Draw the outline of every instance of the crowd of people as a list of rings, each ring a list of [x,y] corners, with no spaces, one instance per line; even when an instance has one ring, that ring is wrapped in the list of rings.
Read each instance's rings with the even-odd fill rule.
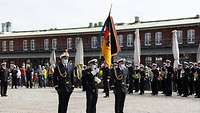
[[[113,63],[110,68],[105,62],[99,65],[97,59],[93,59],[88,62],[88,65],[76,66],[71,62],[73,61],[68,61],[69,55],[67,51],[60,56],[60,62],[55,66],[45,66],[39,65],[35,67],[28,64],[21,67],[11,64],[8,66],[6,62],[1,63],[0,73],[1,91],[1,97],[7,96],[7,88],[9,84],[12,89],[20,87],[32,88],[36,88],[55,87],[59,98],[58,113],[65,113],[67,109],[69,98],[75,87],[82,87],[86,94],[87,103],[86,110],[87,113],[96,113],[96,105],[98,98],[98,87],[104,88],[105,98],[109,98],[109,94],[110,90],[113,90],[115,97],[115,113],[123,113],[125,98],[127,93],[130,94],[137,93],[141,95],[145,94],[145,90],[151,90],[153,96],[158,95],[160,90],[163,94],[167,96],[172,96],[172,92],[177,92],[178,96],[186,97],[193,94],[195,98],[200,98],[200,62],[197,63],[193,62],[185,62],[182,64],[178,64],[178,68],[173,68],[170,60],[166,60],[163,64],[158,66],[156,63],[152,63],[152,64],[148,66],[141,65],[134,65],[134,63],[124,59],[120,59],[116,62]]]
[[[35,68],[28,64],[26,66],[24,65],[20,67],[15,65],[16,64],[11,64],[8,66],[9,65],[5,62],[1,63],[1,69],[0,67],[1,72],[0,73],[1,91],[1,96],[7,96],[6,91],[7,93],[7,87],[10,86],[12,90],[13,88],[17,89],[19,87],[34,88],[38,87],[39,88],[53,87],[53,71],[51,67],[47,66],[43,66],[39,65],[36,67]]]
[[[152,91],[152,95],[158,95],[159,93],[158,94],[159,91],[163,94],[167,96],[172,96],[172,92],[177,92],[178,97],[179,96],[186,97],[190,95],[196,95],[193,97],[198,98],[200,98],[200,62],[197,63],[193,62],[183,62],[183,64],[179,64],[177,69],[176,67],[176,69],[171,65],[171,61],[169,60],[165,60],[167,61],[163,63],[164,64],[159,66],[155,63],[151,63],[153,64],[148,66],[140,65],[136,65],[134,66],[132,62],[124,62],[123,66],[125,71],[126,71],[127,77],[126,83],[128,88],[127,93],[130,94],[134,93],[138,93],[142,96],[145,92],[145,90],[150,90]],[[103,77],[104,92],[106,93],[105,97],[109,97],[108,90],[108,89],[112,89],[113,84],[113,80],[112,78],[113,74],[113,70],[115,65],[115,63],[112,68],[110,70],[105,68],[103,65],[101,69],[103,73]]]
[[[134,66],[132,62],[124,62],[124,69],[126,70],[127,78],[126,82],[128,90],[127,89],[128,94],[132,94],[134,90],[135,93],[139,92],[140,95],[143,95],[145,90],[152,90],[152,95],[158,95],[159,90],[160,91],[167,96],[171,96],[173,91],[178,93],[176,94],[180,96],[186,97],[190,95],[195,95],[196,98],[200,98],[199,89],[200,91],[200,62],[197,63],[193,62],[183,62],[183,64],[179,64],[177,69],[174,69],[169,60],[166,60],[163,64],[158,66],[157,64],[153,63],[149,66],[139,65]],[[34,68],[29,65],[24,66],[20,67],[10,63],[9,69],[5,61],[1,65],[1,74],[5,74],[4,70],[6,71],[7,77],[1,77],[1,85],[5,84],[10,85],[11,89],[21,87],[33,88],[39,87],[37,88],[54,87],[53,80],[53,71],[52,67],[48,66],[43,66],[39,65]],[[104,63],[99,66],[100,70],[98,76],[102,81],[101,87],[104,89],[105,97],[109,97],[109,90],[113,90],[113,80],[112,76],[114,72],[113,71],[114,67],[117,67],[116,63],[114,63],[110,70]],[[75,87],[83,87],[83,91],[85,91],[85,79],[84,72],[87,68],[86,64],[83,68],[83,71],[81,77],[78,77],[77,72],[76,68],[74,68],[76,71],[74,71],[74,81]],[[1,94],[4,95],[6,94]]]

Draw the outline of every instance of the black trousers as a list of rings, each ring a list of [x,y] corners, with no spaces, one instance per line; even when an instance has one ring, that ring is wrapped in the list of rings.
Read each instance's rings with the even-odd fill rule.
[[[27,80],[27,88],[29,88],[29,85],[31,89],[33,84],[32,83],[32,79],[30,78],[28,79]]]
[[[39,87],[42,88],[43,86],[42,75],[39,75],[38,78]]]
[[[180,97],[183,93],[183,91],[181,90],[183,90],[182,86],[183,86],[182,82],[182,78],[178,78],[180,79],[177,79],[177,86],[178,94]]]
[[[167,79],[163,78],[163,80],[161,82],[163,94],[167,93],[166,92],[165,81]]]
[[[198,78],[195,83],[195,88],[197,98],[198,97],[200,97],[200,78]]]
[[[106,78],[103,82],[104,91],[106,96],[109,96],[109,83]]]
[[[115,93],[115,113],[123,113],[124,105],[126,94],[126,93],[119,90],[120,91],[116,90]]]
[[[64,90],[59,89],[58,91],[57,89],[59,101],[58,108],[58,113],[67,113],[68,104],[71,93],[72,92],[66,92],[68,91]]]
[[[189,93],[190,95],[194,94],[194,80],[193,79],[195,78],[190,78],[189,83]]]
[[[129,82],[128,93],[133,93],[133,79],[129,79]]]
[[[172,96],[172,80],[169,76],[167,79],[166,77],[165,84],[165,89],[166,87],[165,94],[167,96]]]
[[[96,113],[96,106],[98,97],[98,93],[96,91],[96,93],[86,90],[86,100],[87,98],[86,106],[87,104],[86,109],[86,113]]]
[[[183,77],[183,86],[182,84],[183,94],[184,96],[188,96],[189,94],[189,83],[187,82],[189,82],[187,77]]]
[[[135,92],[138,92],[139,90],[139,79],[134,79],[134,82]]]
[[[21,87],[26,86],[26,78],[23,74],[21,77]]]
[[[140,94],[144,94],[144,89],[145,83],[144,79],[141,79],[140,82]]]
[[[17,78],[13,77],[12,80],[12,89],[15,85],[15,88],[17,88]]]
[[[8,85],[7,81],[1,81],[1,96],[5,96],[7,93],[7,89]]]
[[[159,80],[155,79],[151,82],[152,93],[153,95],[157,95],[158,93],[158,81]]]

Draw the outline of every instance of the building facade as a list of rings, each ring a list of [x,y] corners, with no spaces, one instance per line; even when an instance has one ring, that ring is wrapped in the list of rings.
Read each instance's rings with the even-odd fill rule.
[[[121,57],[125,58],[129,60],[133,60],[135,31],[137,28],[140,30],[141,52],[141,63],[146,64],[150,64],[154,62],[161,64],[164,60],[168,59],[173,60],[172,49],[172,31],[177,30],[178,41],[179,45],[180,53],[180,61],[191,61],[195,62],[197,54],[198,47],[200,43],[200,19],[198,15],[197,16],[189,18],[172,19],[166,20],[153,21],[149,21],[143,22],[138,20],[133,23],[123,24],[116,24],[117,31],[119,40],[119,44],[121,48],[121,51],[117,57]],[[67,48],[70,54],[70,58],[73,62],[75,56],[76,50],[76,44],[78,39],[81,38],[83,39],[84,54],[84,59],[86,63],[90,58],[100,58],[100,49],[98,39],[101,28],[101,26],[97,26],[93,27],[90,25],[89,27],[66,29],[53,29],[49,30],[29,31],[0,32],[0,61],[6,61],[9,63],[14,63],[20,65],[24,63],[31,63],[34,65],[41,64],[45,64],[49,62],[50,52],[55,48],[57,57]]]

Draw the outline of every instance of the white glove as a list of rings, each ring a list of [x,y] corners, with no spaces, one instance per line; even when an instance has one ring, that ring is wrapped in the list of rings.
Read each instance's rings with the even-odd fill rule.
[[[93,70],[90,72],[94,75],[97,75],[95,74],[99,73],[99,68],[97,68]]]
[[[98,83],[98,84],[102,81],[97,77],[93,78],[96,80],[94,81]]]
[[[95,75],[94,76],[98,73],[94,70],[90,72],[93,74],[91,75]]]

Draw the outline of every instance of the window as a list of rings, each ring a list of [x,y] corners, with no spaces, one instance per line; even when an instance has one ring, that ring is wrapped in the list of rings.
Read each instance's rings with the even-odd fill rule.
[[[57,49],[57,39],[52,39],[52,49]]]
[[[145,33],[145,46],[150,46],[151,44],[151,33]]]
[[[162,42],[162,32],[156,32],[155,35],[155,45],[162,45],[161,40]]]
[[[14,51],[14,48],[13,50],[14,46],[14,41],[9,41],[9,51]]]
[[[160,65],[162,65],[162,57],[156,57],[155,60],[156,63]]]
[[[122,47],[123,47],[123,35],[119,35],[118,38],[119,36],[119,46]]]
[[[75,45],[77,45],[80,40],[80,37],[77,37],[75,40]]]
[[[7,42],[6,41],[2,41],[2,51],[7,51],[7,43],[6,45]]]
[[[31,50],[35,50],[35,40],[31,40],[30,45]]]
[[[44,50],[49,50],[49,39],[44,39]]]
[[[91,40],[91,48],[97,48],[97,37],[92,37]]]
[[[188,44],[196,43],[195,42],[195,30],[191,29],[192,30],[188,30],[187,33],[187,40]]]
[[[67,49],[72,49],[72,38],[67,38]]]
[[[100,41],[101,43],[100,44],[104,43],[103,42],[104,36],[101,36]]]
[[[183,31],[182,30],[178,30],[177,33],[177,39],[179,44],[182,44],[183,42]]]
[[[128,34],[127,37],[127,47],[133,47],[133,35],[132,34]]]
[[[145,57],[145,61],[146,65],[150,65],[152,62],[152,57]]]
[[[28,50],[27,44],[27,40],[23,40],[23,50],[26,51]]]

